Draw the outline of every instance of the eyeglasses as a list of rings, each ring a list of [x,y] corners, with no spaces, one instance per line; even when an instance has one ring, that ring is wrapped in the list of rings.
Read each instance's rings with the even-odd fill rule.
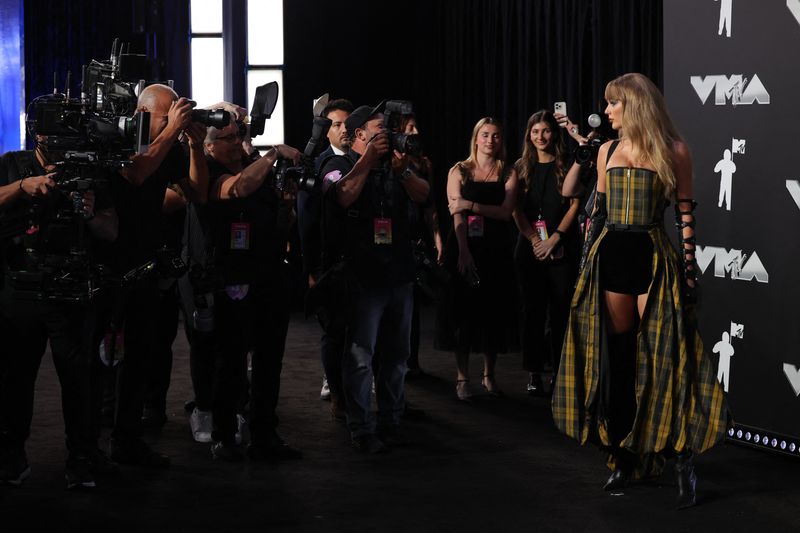
[[[223,136],[218,137],[214,140],[216,141],[229,142],[235,142],[241,139],[241,137],[238,133],[233,133]]]

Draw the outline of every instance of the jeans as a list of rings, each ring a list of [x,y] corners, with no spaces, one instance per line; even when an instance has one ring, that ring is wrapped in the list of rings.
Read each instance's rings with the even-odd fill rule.
[[[375,432],[374,423],[370,415],[370,397],[373,375],[372,366],[376,343],[380,335],[379,371],[375,377],[378,408],[378,423],[383,426],[398,426],[405,405],[404,382],[410,350],[410,330],[413,301],[413,291],[412,282],[393,287],[367,288],[355,297],[349,346],[345,353],[343,364],[343,383],[346,395],[348,428],[354,437]]]

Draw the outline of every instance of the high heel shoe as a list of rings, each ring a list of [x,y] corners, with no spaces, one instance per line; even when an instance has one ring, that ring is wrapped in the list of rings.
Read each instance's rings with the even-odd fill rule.
[[[695,471],[691,452],[685,452],[679,455],[675,466],[678,489],[678,496],[677,509],[683,509],[696,505],[696,491],[697,477]]]
[[[616,469],[610,476],[602,488],[606,491],[615,491],[620,490],[628,486],[630,482],[629,475],[620,469]]]
[[[458,379],[456,383],[456,394],[459,401],[468,402],[470,401],[473,394],[469,387],[469,379]]]
[[[499,397],[503,395],[503,393],[497,385],[494,378],[494,374],[483,374],[482,385],[491,396]]]

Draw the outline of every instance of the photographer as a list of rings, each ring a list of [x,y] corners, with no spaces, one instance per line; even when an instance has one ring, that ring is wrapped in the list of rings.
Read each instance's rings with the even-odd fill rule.
[[[133,157],[130,164],[110,185],[120,219],[120,236],[114,253],[118,273],[122,275],[137,269],[151,270],[146,266],[155,263],[161,246],[162,213],[169,184],[174,186],[170,194],[179,192],[191,201],[202,203],[207,199],[208,177],[202,143],[206,127],[192,120],[192,103],[164,85],[149,85],[138,97],[138,110],[150,112],[150,149]],[[163,368],[164,361],[159,360],[157,333],[159,329],[158,317],[159,295],[157,280],[152,276],[139,276],[134,285],[123,288],[115,307],[123,310],[115,321],[124,321],[124,359],[120,364],[117,394],[117,408],[110,450],[113,459],[124,464],[161,468],[169,466],[169,457],[152,450],[142,439],[142,421],[146,382],[157,368]],[[190,150],[188,158],[177,140],[182,131],[187,135]],[[163,260],[156,266],[163,269]]]
[[[218,341],[213,419],[214,424],[212,454],[215,459],[238,462],[243,457],[235,442],[237,406],[244,392],[242,375],[246,375],[248,351],[252,350],[252,367],[249,418],[251,440],[246,454],[253,460],[300,459],[302,453],[288,446],[276,433],[278,418],[276,414],[282,365],[290,312],[288,273],[285,259],[289,227],[291,223],[294,197],[275,187],[272,181],[273,167],[278,157],[298,162],[301,155],[296,149],[283,145],[275,146],[255,162],[242,149],[242,129],[233,122],[222,129],[209,128],[205,143],[211,181],[209,210],[216,268],[223,279],[224,289],[215,294],[215,334]]]
[[[323,385],[320,394],[321,399],[331,399],[331,416],[337,420],[344,420],[345,414],[342,386],[342,359],[344,351],[344,324],[340,317],[319,315],[324,332],[321,342],[321,357],[324,373]],[[309,287],[313,287],[322,272],[321,261],[321,227],[322,195],[318,188],[312,191],[298,190],[298,224],[303,256],[303,265],[308,277]],[[349,100],[337,99],[329,102],[322,112],[322,116],[332,121],[327,134],[330,145],[315,160],[315,169],[318,176],[321,165],[332,157],[346,154],[350,147],[350,140],[344,123],[354,108]]]
[[[99,451],[91,422],[89,373],[95,309],[90,300],[91,240],[113,241],[117,236],[119,220],[104,189],[68,192],[55,165],[63,159],[62,153],[47,151],[47,137],[36,135],[36,150],[6,153],[0,160],[0,233],[3,237],[0,264],[3,268],[0,301],[0,332],[3,344],[0,366],[3,370],[0,385],[0,483],[19,485],[30,472],[24,448],[30,429],[33,411],[34,387],[41,360],[49,343],[62,389],[61,393],[68,452],[65,477],[68,489],[95,487],[94,473],[113,473],[118,468]],[[72,293],[61,283],[73,277],[79,291]],[[71,271],[64,264],[77,258],[82,268]]]
[[[343,384],[346,396],[347,420],[354,448],[362,453],[379,453],[386,449],[385,444],[403,445],[408,443],[398,429],[404,406],[404,379],[409,351],[414,271],[409,222],[409,202],[423,203],[429,194],[429,185],[410,166],[397,173],[391,169],[389,137],[384,126],[383,105],[373,108],[361,105],[348,118],[345,125],[353,139],[352,150],[345,156],[332,158],[322,169],[325,203],[323,259],[330,270],[337,262],[351,272],[351,281],[361,289],[350,295],[348,314],[349,338],[345,345]],[[370,414],[370,392],[373,375],[372,360],[378,336],[381,337],[380,367],[376,382],[379,417],[378,438]]]

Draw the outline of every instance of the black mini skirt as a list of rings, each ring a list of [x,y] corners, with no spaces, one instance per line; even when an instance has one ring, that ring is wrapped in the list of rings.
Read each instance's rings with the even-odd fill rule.
[[[608,231],[600,243],[599,254],[599,266],[601,285],[604,290],[618,293],[636,295],[647,293],[652,279],[652,265],[654,248],[652,240],[647,232]]]

